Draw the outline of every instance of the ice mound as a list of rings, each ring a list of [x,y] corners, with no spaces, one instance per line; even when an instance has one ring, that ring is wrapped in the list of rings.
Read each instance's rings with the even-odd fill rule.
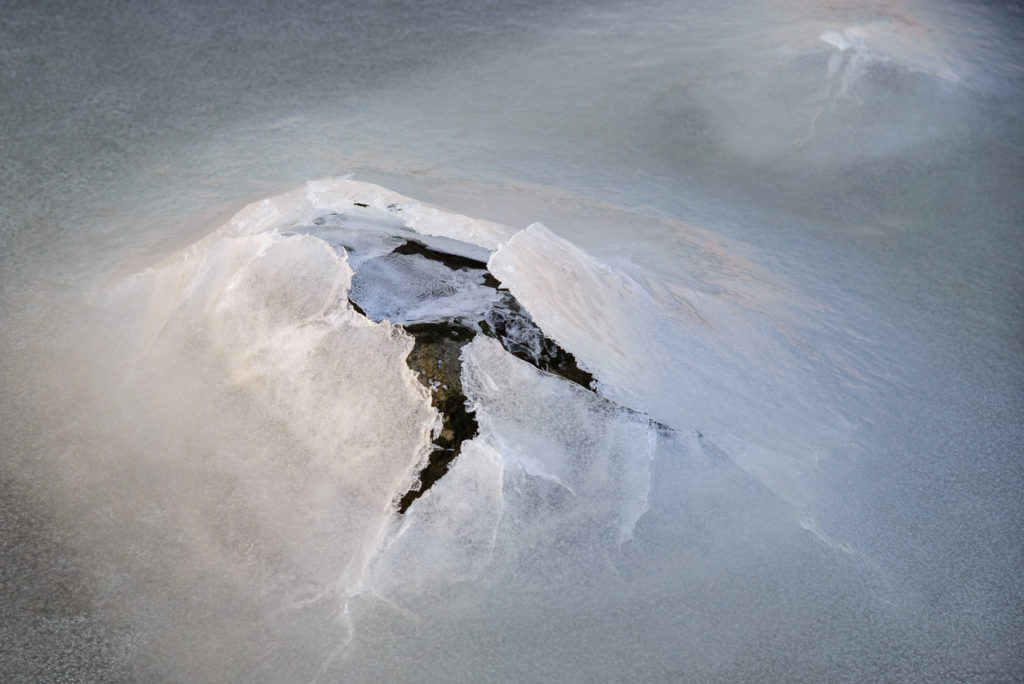
[[[464,444],[474,461],[492,459],[501,472],[519,472],[539,493],[515,504],[533,510],[541,499],[558,508],[560,518],[576,517],[603,543],[622,544],[645,509],[649,475],[649,432],[658,429],[645,415],[596,395],[592,377],[533,321],[528,312],[487,270],[488,243],[504,229],[452,216],[450,224],[381,188],[344,181],[309,183],[305,188],[246,207],[222,229],[115,288],[111,304],[140,322],[143,334],[128,355],[138,374],[158,376],[202,367],[198,382],[209,391],[238,393],[249,410],[272,417],[291,444],[302,444],[300,464],[286,454],[258,465],[266,475],[285,480],[293,476],[298,502],[273,524],[303,529],[287,543],[317,569],[313,582],[326,588],[320,597],[342,603],[365,588],[367,564],[388,542],[388,526],[457,461]],[[514,534],[543,538],[552,521],[528,516]],[[468,463],[453,481],[463,481],[482,466]],[[476,482],[465,485],[481,491],[501,485]],[[461,555],[442,543],[437,553]],[[331,539],[328,551],[316,540]]]
[[[293,350],[301,348],[294,334],[271,329],[256,304],[232,306],[239,265],[264,261],[268,266],[299,244],[316,257],[307,264],[282,262],[276,276],[287,281],[280,289],[281,300],[300,302],[319,294],[291,323],[304,330],[329,311],[335,325],[357,327],[371,321],[397,326],[431,346],[428,351],[403,354],[441,413],[431,430],[435,446],[423,450],[455,458],[460,442],[476,433],[468,413],[463,421],[462,437],[453,441],[445,416],[461,410],[461,390],[445,368],[456,366],[461,348],[480,333],[496,338],[507,352],[586,388],[596,388],[603,397],[679,431],[700,430],[727,448],[738,463],[763,482],[795,502],[801,498],[793,483],[831,446],[842,442],[845,426],[828,404],[829,388],[848,380],[827,348],[808,356],[800,329],[791,329],[783,308],[773,312],[772,293],[754,281],[742,291],[693,279],[637,279],[624,270],[608,267],[538,223],[516,233],[503,226],[448,214],[375,186],[344,179],[327,179],[246,207],[221,230],[187,250],[181,265],[152,272],[154,294],[145,315],[148,329],[168,335],[167,305],[200,314],[217,302],[227,316],[242,316],[250,327]],[[260,374],[272,357],[262,349],[244,355],[261,366],[233,371],[239,376]],[[246,343],[220,345],[241,358]],[[438,372],[426,372],[426,363],[436,364]],[[800,374],[775,370],[805,368]],[[420,454],[419,468],[430,460]],[[434,464],[442,474],[448,465]]]
[[[651,473],[723,473],[733,509],[756,500],[787,517],[797,482],[786,461],[806,468],[810,448],[835,434],[805,384],[786,385],[771,373],[772,362],[792,369],[798,361],[779,341],[781,324],[767,313],[769,297],[692,278],[666,281],[606,265],[538,223],[520,232],[425,208],[380,188],[347,180],[326,180],[246,207],[222,229],[114,288],[110,311],[138,325],[142,334],[125,342],[126,375],[191,408],[215,403],[208,413],[224,423],[201,456],[164,446],[196,510],[211,510],[212,528],[233,534],[190,539],[193,573],[231,566],[239,587],[263,586],[252,610],[295,625],[313,613],[333,627],[307,639],[326,672],[344,672],[367,653],[360,649],[382,620],[415,625],[423,609],[442,624],[459,610],[445,604],[446,591],[465,597],[505,582],[530,601],[590,602],[597,591],[613,613],[614,593],[605,594],[626,573],[648,574],[648,562],[667,568],[699,542],[686,525],[669,535],[676,494],[655,483]],[[195,416],[166,426],[168,444],[199,421]],[[217,487],[190,483],[233,483],[227,500]],[[259,544],[245,542],[249,529],[258,529]]]

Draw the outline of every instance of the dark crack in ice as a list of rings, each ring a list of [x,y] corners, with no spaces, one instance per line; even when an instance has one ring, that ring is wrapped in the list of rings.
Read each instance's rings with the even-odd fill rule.
[[[332,213],[314,218],[311,226],[294,230],[317,235],[347,255],[353,274],[349,299],[354,311],[373,321],[388,320],[408,333],[415,342],[405,362],[430,393],[432,404],[441,418],[433,434],[431,451],[414,487],[396,500],[396,507],[401,514],[447,472],[466,441],[478,435],[478,424],[462,387],[462,348],[480,334],[494,338],[510,353],[544,371],[594,392],[594,377],[579,366],[572,354],[545,335],[513,295],[486,269],[486,250],[458,241],[419,235],[395,220],[360,214],[358,209],[351,214]],[[355,207],[366,208],[364,203],[352,202]],[[394,215],[400,208],[388,207]]]

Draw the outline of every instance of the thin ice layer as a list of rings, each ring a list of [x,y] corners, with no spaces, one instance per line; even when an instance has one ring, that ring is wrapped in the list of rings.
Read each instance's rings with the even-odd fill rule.
[[[482,283],[482,271],[454,270],[444,265],[417,255],[400,255],[388,254],[362,263],[355,276],[351,295],[368,317],[374,320],[389,320],[395,323],[408,324],[441,320],[462,320],[469,324],[475,323],[493,304],[497,298],[496,290]]]

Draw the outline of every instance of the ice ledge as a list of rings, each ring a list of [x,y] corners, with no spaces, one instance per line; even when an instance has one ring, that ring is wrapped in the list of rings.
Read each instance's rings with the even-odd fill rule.
[[[330,211],[363,211],[369,214],[386,215],[396,218],[406,227],[424,235],[449,238],[471,243],[492,251],[511,238],[515,230],[502,224],[449,212],[429,204],[420,202],[378,185],[342,177],[329,177],[310,181],[293,190],[249,204],[232,217],[223,229],[235,235],[247,235],[284,228],[299,222],[310,221],[315,217]]]

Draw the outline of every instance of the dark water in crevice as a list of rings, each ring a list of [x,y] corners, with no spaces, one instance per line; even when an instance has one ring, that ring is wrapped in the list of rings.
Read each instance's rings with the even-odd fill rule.
[[[417,373],[418,380],[431,391],[431,403],[440,415],[442,423],[433,438],[433,447],[427,463],[420,472],[418,486],[407,492],[398,501],[398,511],[403,514],[414,501],[446,474],[450,465],[460,453],[463,442],[476,436],[479,428],[474,412],[468,408],[467,399],[462,387],[460,355],[463,347],[476,335],[473,331],[455,323],[442,322],[412,324],[404,328],[413,337],[416,343],[406,359],[407,366]]]
[[[476,437],[479,427],[473,411],[468,406],[461,379],[461,350],[480,333],[498,340],[506,351],[546,372],[593,391],[594,375],[579,367],[573,355],[545,335],[511,293],[489,272],[483,261],[433,248],[418,240],[410,238],[379,259],[401,257],[420,258],[441,264],[452,271],[461,271],[477,276],[480,286],[494,290],[495,294],[488,309],[478,312],[477,320],[472,321],[463,316],[440,315],[433,320],[397,324],[414,338],[414,345],[406,360],[407,365],[430,392],[432,406],[440,413],[441,423],[433,436],[433,448],[415,486],[396,501],[397,509],[402,514],[447,472],[466,440]],[[373,320],[361,304],[357,295],[348,299],[356,312]],[[349,253],[355,249],[342,244]]]

